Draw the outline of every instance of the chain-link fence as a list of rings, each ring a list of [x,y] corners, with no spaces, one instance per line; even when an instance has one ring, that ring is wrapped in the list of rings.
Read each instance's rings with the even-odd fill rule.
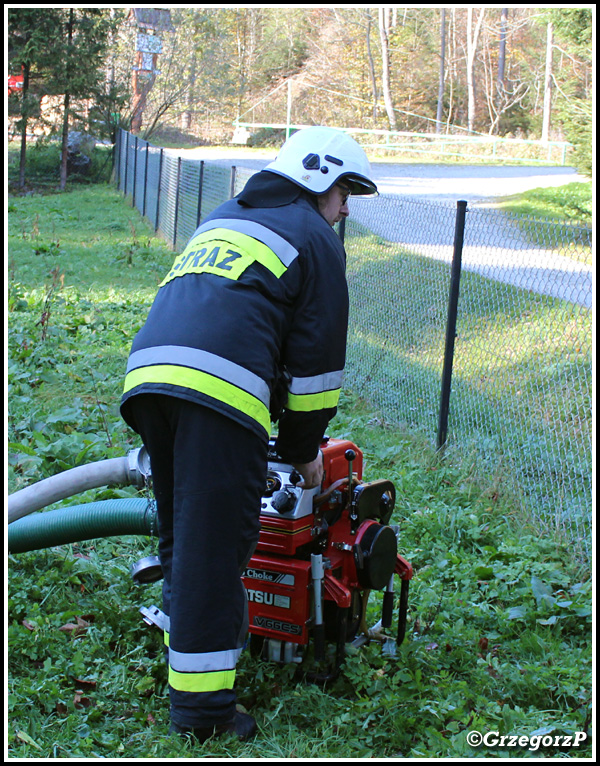
[[[589,556],[591,549],[592,467],[592,320],[591,231],[586,227],[530,219],[476,206],[448,205],[384,195],[374,199],[350,199],[350,215],[343,232],[348,259],[351,311],[345,386],[367,400],[383,419],[425,436],[433,446],[460,452],[478,474],[493,478],[499,489],[509,489],[523,509],[534,534],[560,534],[573,545],[575,555]],[[178,157],[122,132],[116,164],[118,186],[177,250],[182,248],[204,216],[241,189],[255,171]]]
[[[235,170],[217,164],[196,160],[183,159],[174,152],[156,147],[143,140],[124,131],[120,131],[116,148],[115,169],[118,188],[131,197],[132,203],[176,249],[183,247],[192,235],[202,219],[220,204],[235,193]]]
[[[536,533],[559,532],[582,554],[590,554],[592,491],[592,319],[591,232],[587,227],[550,223],[471,206],[466,212],[455,337],[447,338],[457,209],[450,206],[382,196],[373,200],[353,200],[345,234],[352,307],[346,385],[371,401],[384,418],[423,434],[439,447],[443,396],[443,376],[449,339],[453,344],[451,397],[446,449],[460,451],[482,475],[493,476],[499,487],[509,488],[525,509]]]

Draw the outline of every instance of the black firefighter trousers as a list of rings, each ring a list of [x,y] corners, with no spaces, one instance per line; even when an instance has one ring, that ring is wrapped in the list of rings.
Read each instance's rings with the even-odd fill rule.
[[[175,397],[158,394],[140,394],[129,401],[136,428],[150,456],[153,488],[157,504],[160,558],[163,571],[163,610],[167,618],[165,641],[168,646],[171,721],[182,726],[205,727],[231,722],[235,716],[236,695],[234,689],[235,666],[245,640],[248,626],[247,598],[240,577],[258,541],[260,504],[266,486],[267,444],[251,431],[212,409]]]

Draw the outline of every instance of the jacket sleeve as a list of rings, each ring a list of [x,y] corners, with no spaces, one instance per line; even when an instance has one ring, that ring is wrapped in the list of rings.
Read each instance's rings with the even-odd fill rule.
[[[310,462],[315,458],[329,422],[336,412],[340,393],[345,362],[348,319],[348,291],[345,274],[345,254],[342,244],[333,230],[329,229],[315,234],[298,260],[298,265],[301,288],[296,301],[291,325],[284,344],[282,361],[290,377],[286,404],[279,420],[279,432],[276,444],[277,451],[286,461],[298,463]]]

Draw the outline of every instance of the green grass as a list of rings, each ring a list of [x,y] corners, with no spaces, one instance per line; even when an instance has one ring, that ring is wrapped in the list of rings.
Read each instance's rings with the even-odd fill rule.
[[[591,223],[593,218],[592,181],[567,184],[561,187],[539,188],[511,197],[503,199],[498,206],[502,210],[534,218],[570,220],[587,224]]]
[[[23,190],[18,188],[20,154],[20,142],[14,141],[8,143],[7,150],[7,172],[9,191],[16,193],[55,193],[58,189],[60,178],[61,153],[59,139],[34,141],[27,144],[25,182]],[[73,187],[101,182],[109,182],[112,165],[112,145],[97,144],[90,156],[91,162],[88,172],[84,175],[73,173],[68,177],[68,186]]]
[[[9,254],[8,265],[9,351],[8,374],[10,405],[8,421],[10,441],[36,447],[37,455],[17,454],[9,462],[9,486],[12,490],[29,477],[21,468],[21,461],[40,465],[44,476],[50,469],[38,458],[46,449],[52,451],[46,423],[51,415],[66,432],[62,441],[65,450],[82,451],[90,438],[98,442],[87,458],[116,449],[131,437],[118,418],[118,402],[128,348],[160,281],[172,259],[172,253],[112,188],[100,185],[65,194],[13,198],[9,203]],[[88,437],[75,424],[85,420]]]
[[[424,440],[385,422],[361,401],[346,393],[329,435],[350,438],[365,452],[366,479],[389,478],[397,485],[398,499],[393,521],[401,525],[401,552],[413,565],[407,639],[396,657],[384,656],[375,644],[348,656],[342,675],[330,686],[299,683],[288,668],[268,664],[243,652],[237,678],[240,702],[258,719],[259,737],[244,745],[229,737],[195,747],[168,735],[168,701],[161,635],[140,620],[139,606],[160,603],[160,584],[137,587],[129,575],[131,563],[155,551],[155,542],[135,537],[104,539],[9,556],[7,595],[7,745],[10,758],[182,758],[304,759],[524,757],[591,757],[591,742],[563,754],[552,745],[538,750],[495,748],[472,749],[465,738],[471,729],[513,735],[591,733],[591,584],[586,569],[577,569],[569,547],[552,536],[542,537],[494,483],[476,480],[469,463],[434,454]],[[99,186],[60,195],[13,198],[9,201],[8,424],[9,449],[8,492],[77,464],[124,454],[139,442],[120,420],[118,405],[129,345],[173,256],[115,190]],[[79,502],[136,494],[132,488],[88,490]],[[371,595],[370,618],[378,617],[378,597]]]
[[[523,237],[529,239],[533,248],[538,247],[555,250],[565,257],[593,266],[593,254],[590,245],[594,211],[592,181],[571,183],[560,187],[539,188],[517,195],[502,199],[497,205],[497,209],[511,215],[521,230]]]

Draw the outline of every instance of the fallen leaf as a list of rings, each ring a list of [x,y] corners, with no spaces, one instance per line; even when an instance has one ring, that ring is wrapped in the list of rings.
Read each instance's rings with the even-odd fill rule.
[[[84,634],[90,625],[90,623],[80,617],[76,617],[76,623],[69,622],[59,627],[59,630],[63,631],[63,632],[72,634],[74,636],[78,636]]]
[[[37,749],[42,750],[39,744],[33,740],[31,736],[25,732],[21,730],[17,730],[16,735],[19,739],[27,744],[31,745]]]
[[[70,633],[75,631],[79,627],[74,623],[67,623],[59,627],[59,630],[66,633]]]
[[[95,688],[97,686],[97,682],[92,679],[87,679],[75,678],[74,681],[76,685],[84,688],[91,689]]]
[[[73,701],[75,708],[80,709],[84,709],[89,707],[93,704],[91,698],[83,696],[78,692],[76,692]]]

